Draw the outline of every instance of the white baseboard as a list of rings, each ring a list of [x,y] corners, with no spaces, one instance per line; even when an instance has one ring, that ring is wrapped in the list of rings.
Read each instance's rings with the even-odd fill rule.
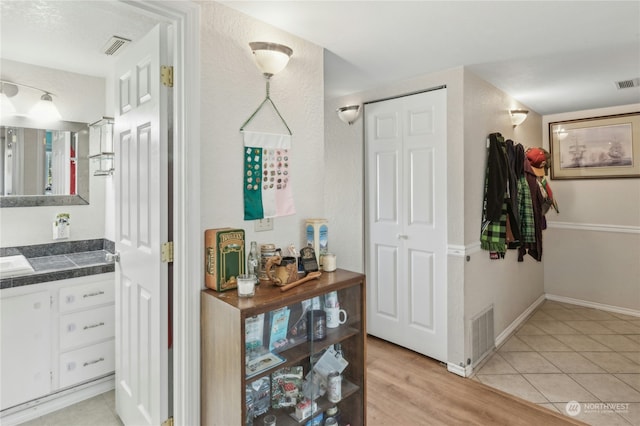
[[[2,411],[0,415],[0,423],[3,426],[14,426],[37,418],[69,406],[109,391],[115,389],[115,375],[112,374],[97,380],[69,389],[64,390]]]
[[[549,300],[581,306],[591,308],[598,309],[602,310],[636,317],[640,317],[640,310],[636,310],[632,309],[619,307],[593,302],[561,296],[554,295],[550,294],[546,294],[546,298]]]
[[[543,303],[546,299],[545,294],[543,294],[535,301],[522,313],[504,330],[495,338],[495,347],[499,348],[502,343],[515,332],[516,329],[537,309],[539,305]]]
[[[471,366],[464,367],[457,365],[453,363],[447,363],[447,370],[452,373],[453,373],[462,377],[469,377],[471,374],[473,370]]]

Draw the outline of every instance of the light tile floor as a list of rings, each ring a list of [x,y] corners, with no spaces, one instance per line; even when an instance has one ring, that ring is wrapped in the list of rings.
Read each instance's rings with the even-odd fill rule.
[[[473,379],[566,415],[569,401],[577,401],[580,412],[575,417],[591,425],[640,425],[640,317],[636,317],[547,300],[476,371]]]
[[[111,391],[96,396],[68,407],[32,420],[22,424],[24,426],[124,426],[116,413],[115,402],[115,392]]]

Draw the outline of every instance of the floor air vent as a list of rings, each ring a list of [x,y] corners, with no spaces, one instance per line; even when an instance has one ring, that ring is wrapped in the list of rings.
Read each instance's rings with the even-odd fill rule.
[[[640,78],[636,78],[634,79],[618,81],[615,83],[617,88],[619,89],[623,89],[636,87],[640,86]]]
[[[476,316],[471,321],[472,353],[473,366],[477,365],[482,359],[494,349],[494,315],[493,306],[490,306]]]

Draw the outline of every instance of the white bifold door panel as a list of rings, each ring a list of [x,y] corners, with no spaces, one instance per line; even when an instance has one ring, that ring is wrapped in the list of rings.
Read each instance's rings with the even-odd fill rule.
[[[431,91],[365,105],[366,228],[367,310],[368,333],[439,360],[447,361],[447,297],[446,148],[446,88]]]
[[[118,414],[125,425],[159,425],[168,418],[168,263],[161,263],[161,244],[167,241],[168,231],[168,89],[160,83],[161,65],[167,65],[168,27],[162,23],[143,38],[130,45],[119,56],[116,66],[116,107],[114,131],[115,152],[116,212],[116,251],[121,255],[116,267],[116,407]]]

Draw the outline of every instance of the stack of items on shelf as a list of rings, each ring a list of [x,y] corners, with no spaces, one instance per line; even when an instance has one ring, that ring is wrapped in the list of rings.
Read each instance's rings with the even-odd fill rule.
[[[319,271],[322,263],[326,259],[325,272],[334,272],[336,268],[336,255],[328,252],[328,236],[327,221],[323,219],[308,219],[306,223],[306,246],[298,251],[292,243],[284,250],[271,243],[258,245],[256,241],[252,241],[247,255],[245,257],[245,230],[228,227],[205,230],[205,284],[207,288],[222,292],[238,288],[239,297],[253,297],[256,286],[262,283],[284,286],[298,281],[311,272]],[[239,285],[248,284],[253,280],[253,286]]]
[[[309,419],[305,424],[310,426],[327,424],[326,416],[332,419],[329,424],[336,424],[338,411],[337,406],[332,406],[319,411],[317,401],[321,396],[334,405],[342,399],[342,373],[349,364],[344,358],[341,345],[337,343],[328,346],[312,356],[309,370],[305,376],[302,364],[281,368],[246,385],[246,399],[247,424],[252,424],[253,419],[267,412],[270,407],[274,409],[289,409],[289,416],[299,422]],[[286,350],[309,341],[314,342],[327,339],[328,328],[337,328],[347,321],[347,312],[339,306],[338,293],[334,291],[302,302],[250,317],[245,320],[245,371],[247,379],[256,376],[287,361],[280,353]],[[327,312],[334,316],[327,319]]]
[[[551,207],[558,213],[558,206],[546,177],[551,158],[548,152],[539,147],[526,149],[520,144],[516,144],[511,140],[505,140],[499,132],[489,135],[487,146],[487,161],[481,235],[481,248],[490,252],[490,258],[495,259],[503,259],[508,249],[518,249],[518,261],[522,261],[527,253],[539,262],[542,258],[542,232],[546,227],[546,214]]]

